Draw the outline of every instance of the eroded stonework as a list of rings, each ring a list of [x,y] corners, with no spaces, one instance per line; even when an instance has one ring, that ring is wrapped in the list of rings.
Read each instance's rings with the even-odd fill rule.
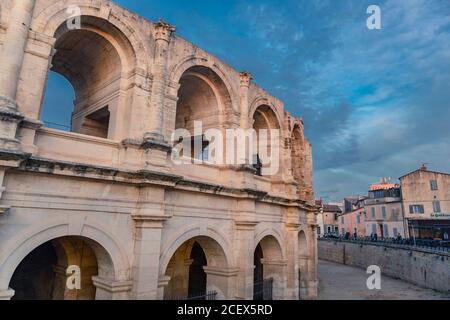
[[[313,199],[311,145],[304,136],[304,122],[284,110],[283,103],[253,83],[250,72],[238,72],[208,53],[176,35],[175,27],[163,21],[153,23],[107,0],[1,0],[0,21],[0,179],[0,298],[96,299],[167,299],[192,296],[207,291],[217,292],[217,298],[234,299],[254,299],[271,284],[274,299],[316,298],[317,292],[317,273],[316,209]],[[260,176],[249,166],[203,164],[173,165],[171,161],[171,137],[173,130],[182,128],[192,132],[195,120],[201,120],[205,129],[280,129],[280,168],[274,176]],[[47,128],[40,117],[49,69],[69,79],[75,91],[71,133]],[[74,264],[81,267],[83,290],[76,291],[65,289],[66,267]],[[80,28],[70,29],[68,6],[74,6],[80,10]],[[52,284],[52,289],[37,287],[32,293],[27,287],[27,280]]]

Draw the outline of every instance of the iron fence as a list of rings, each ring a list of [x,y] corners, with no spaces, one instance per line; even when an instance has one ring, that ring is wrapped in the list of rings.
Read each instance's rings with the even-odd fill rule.
[[[274,282],[272,278],[258,282],[254,283],[254,300],[273,300],[273,286]]]
[[[166,298],[166,300],[185,301],[200,301],[204,300],[208,301],[212,301],[217,299],[217,294],[219,294],[215,291],[208,291],[204,293],[194,294],[192,294],[187,297],[170,297]]]
[[[423,249],[430,250],[438,252],[450,253],[450,241],[419,239],[410,238],[404,239],[387,238],[383,239],[375,239],[372,237],[363,237],[357,238],[351,237],[347,239],[343,237],[320,237],[319,240],[345,242],[363,244],[370,244],[384,246],[393,246],[414,249]]]

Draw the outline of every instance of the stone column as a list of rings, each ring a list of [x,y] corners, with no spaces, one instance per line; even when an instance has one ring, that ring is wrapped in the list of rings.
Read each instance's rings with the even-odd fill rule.
[[[148,130],[143,138],[146,140],[163,141],[164,139],[163,127],[164,117],[164,106],[166,90],[167,74],[167,62],[169,46],[172,34],[177,29],[166,22],[160,21],[154,25],[155,54],[152,72],[153,74],[153,79],[150,103],[150,110],[147,115]]]
[[[3,300],[12,300],[10,299],[14,296],[15,292],[13,289],[6,289],[8,290],[4,290],[0,291],[0,301]]]
[[[296,300],[299,298],[299,284],[298,269],[299,271],[298,262],[298,243],[299,223],[290,223],[286,225],[286,252],[287,262],[286,275],[287,279],[286,294],[286,298]]]
[[[286,274],[287,260],[273,260],[269,257],[262,259],[263,266],[264,270],[264,280],[273,279],[273,300],[283,300],[287,298],[286,295],[287,279]]]
[[[25,117],[17,111],[16,95],[19,77],[22,66],[25,48],[27,42],[29,29],[35,5],[35,0],[23,0],[21,1],[14,1],[10,14],[10,20],[7,29],[1,53],[0,66],[0,148],[15,150],[19,149],[19,141],[15,138],[18,124]]]
[[[317,230],[316,213],[313,211],[307,213],[307,219],[308,227],[306,236],[307,236],[309,248],[308,249],[309,253],[308,266],[309,279],[308,284],[308,299],[316,299],[318,294],[318,285],[317,270],[318,260],[317,241],[316,228]]]
[[[236,238],[235,236],[237,255],[237,265],[239,269],[237,276],[236,298],[240,300],[253,300],[253,288],[254,266],[254,252],[255,248],[254,239],[255,227],[257,223],[252,221],[236,221]]]
[[[104,279],[97,276],[93,276],[92,279],[93,283],[96,288],[96,300],[130,300],[130,293],[132,286],[132,281],[117,281],[110,279]]]
[[[245,130],[250,128],[249,117],[249,89],[251,82],[253,78],[251,74],[248,72],[241,72],[240,75],[240,111],[241,115],[240,118],[240,122],[241,128]]]
[[[248,72],[240,72],[240,92],[239,90],[240,97],[240,125],[241,129],[246,130],[250,129],[251,125],[249,121],[249,89],[252,79],[252,75]],[[249,150],[254,146],[249,144],[245,146],[245,154],[244,159],[241,160],[247,167],[250,163],[249,154]]]
[[[132,298],[138,300],[153,300],[157,299],[160,285],[159,280],[159,268],[161,239],[163,223],[167,218],[160,216],[132,215],[135,222],[134,247],[134,256],[132,270],[132,279],[133,283]]]
[[[216,298],[219,300],[233,300],[235,297],[235,288],[236,276],[238,275],[239,269],[231,269],[216,267],[211,267],[205,266],[204,270],[207,275],[207,291],[215,291],[219,294]]]
[[[298,271],[299,293],[299,298],[300,300],[304,300],[308,299],[309,295],[308,294],[309,274],[308,269],[308,264],[310,259],[309,255],[301,255],[301,253],[298,257]]]

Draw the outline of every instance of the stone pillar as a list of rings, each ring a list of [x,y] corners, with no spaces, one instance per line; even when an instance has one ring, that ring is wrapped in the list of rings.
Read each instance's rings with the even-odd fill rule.
[[[92,279],[93,283],[96,288],[96,295],[95,300],[130,300],[130,293],[132,286],[132,281],[118,281],[110,279],[105,279],[97,276],[93,276]]]
[[[286,276],[287,280],[286,293],[286,298],[288,299],[297,300],[299,297],[299,278],[298,253],[298,242],[299,224],[295,223],[291,223],[286,225],[286,253],[287,261]]]
[[[169,283],[171,279],[171,277],[166,275],[164,276],[160,276],[158,282],[158,292],[157,299],[160,300],[164,300],[164,297],[165,289]]]
[[[15,292],[13,289],[6,289],[8,290],[4,290],[0,291],[0,301],[3,300],[12,300],[10,299],[14,296]]]
[[[240,75],[240,114],[241,112],[240,120],[240,124],[241,128],[245,130],[250,128],[249,117],[249,89],[251,82],[252,78],[253,79],[251,74],[247,72],[241,72]]]
[[[317,270],[318,260],[317,241],[316,228],[317,230],[316,214],[313,210],[307,213],[307,219],[308,227],[306,236],[308,240],[307,242],[309,246],[308,251],[309,252],[308,267],[309,278],[308,285],[308,299],[316,299],[318,294],[318,285]]]
[[[262,259],[262,262],[264,270],[264,280],[273,279],[273,300],[284,300],[287,298],[286,295],[287,279],[286,274],[287,260],[273,260],[269,257]]]
[[[304,300],[308,299],[309,295],[308,294],[309,274],[308,269],[308,265],[310,258],[308,255],[299,255],[298,258],[298,271],[299,293],[299,298],[300,300]]]
[[[236,235],[235,239],[237,254],[237,265],[239,269],[237,276],[236,298],[239,300],[252,300],[253,298],[254,257],[254,252],[255,248],[254,239],[255,227],[257,223],[250,220],[248,221],[236,221]]]
[[[245,72],[240,72],[240,92],[239,90],[240,97],[240,125],[241,129],[246,130],[250,129],[251,125],[249,121],[249,88],[251,83],[252,77],[251,73]],[[249,144],[245,146],[245,155],[242,161],[245,165],[249,165],[252,159],[249,159],[249,150],[254,146]]]
[[[166,90],[167,74],[167,62],[169,46],[172,34],[177,29],[166,22],[160,21],[154,25],[155,54],[152,72],[153,76],[152,90],[150,102],[150,111],[147,118],[148,130],[145,134],[144,139],[146,140],[163,141],[164,139],[163,127],[164,117],[164,106]]]
[[[159,260],[160,254],[161,238],[163,223],[166,219],[161,216],[133,215],[133,220],[135,221],[134,244],[134,257],[132,271],[133,288],[132,293],[132,298],[138,300],[154,300],[158,298],[159,276]]]
[[[204,270],[207,275],[207,292],[212,291],[216,291],[218,294],[216,298],[219,300],[233,300],[235,297],[235,290],[236,276],[238,275],[239,269],[230,269],[218,267],[211,267],[205,266]]]
[[[1,53],[0,66],[0,148],[5,149],[15,150],[19,149],[19,141],[15,138],[18,124],[25,117],[17,111],[16,93],[26,45],[28,37],[29,27],[30,26],[35,4],[35,0],[24,0],[20,1],[14,1],[10,14],[10,18]]]

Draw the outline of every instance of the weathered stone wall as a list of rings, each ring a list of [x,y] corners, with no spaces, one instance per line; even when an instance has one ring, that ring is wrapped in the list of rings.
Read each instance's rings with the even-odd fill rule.
[[[366,269],[369,265],[376,265],[380,267],[383,275],[401,279],[420,286],[446,292],[450,290],[450,254],[444,253],[438,253],[424,249],[412,249],[411,247],[389,246],[374,244],[364,244],[334,241],[320,240],[318,243],[319,259],[325,260]]]

